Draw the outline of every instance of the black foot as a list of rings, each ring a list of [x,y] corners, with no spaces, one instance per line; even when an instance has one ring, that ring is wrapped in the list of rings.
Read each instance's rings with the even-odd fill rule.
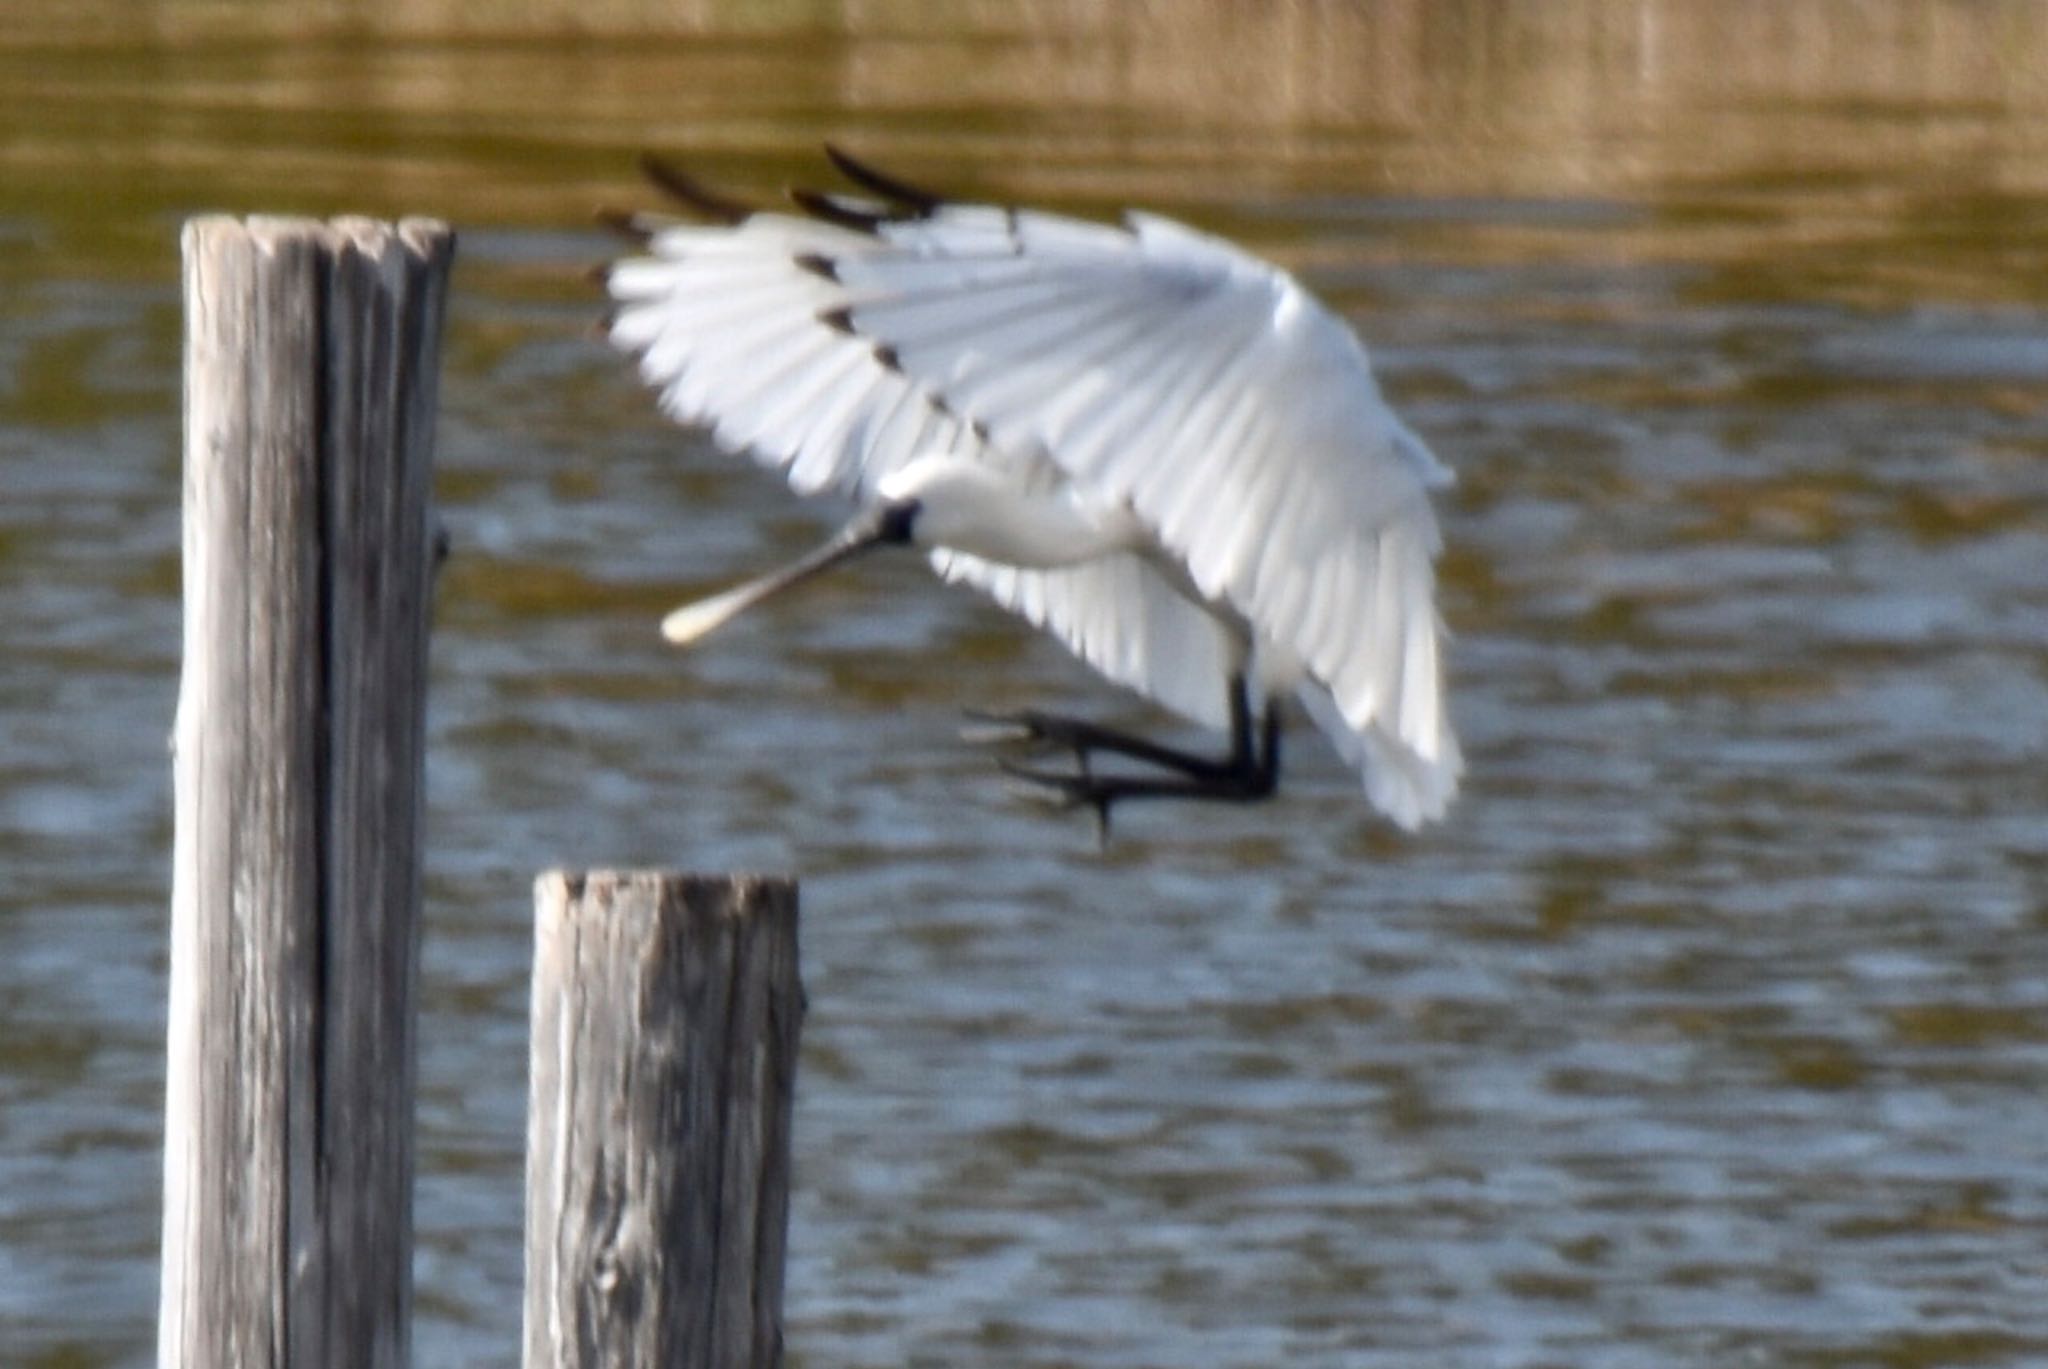
[[[967,733],[971,740],[1043,750],[1070,748],[1083,774],[1087,774],[1091,757],[1096,753],[1117,755],[1176,772],[1191,779],[1220,780],[1232,778],[1257,767],[1248,745],[1221,760],[1189,753],[1083,719],[1025,709],[1009,712],[969,710],[967,716],[976,726]]]
[[[1066,810],[1086,806],[1095,812],[1102,837],[1107,840],[1111,810],[1116,803],[1131,799],[1192,799],[1232,802],[1254,801],[1272,795],[1278,780],[1278,716],[1268,708],[1256,743],[1247,710],[1235,699],[1232,750],[1221,759],[1192,754],[1085,720],[1027,710],[1008,713],[971,712],[974,739],[1043,750],[1065,748],[1074,753],[1077,769],[1070,774],[998,758],[1004,772],[1028,785],[1035,794]],[[1170,772],[1165,775],[1096,774],[1090,762],[1096,754],[1116,755]]]

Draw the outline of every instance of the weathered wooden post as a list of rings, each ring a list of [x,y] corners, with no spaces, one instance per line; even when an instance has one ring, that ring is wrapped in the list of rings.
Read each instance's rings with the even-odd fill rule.
[[[423,712],[430,581],[429,482],[441,322],[454,239],[440,223],[201,218],[185,227],[184,658],[174,742],[176,803],[159,1363],[164,1366],[402,1366],[409,1361],[417,948],[420,906]]]
[[[653,873],[554,873],[538,880],[528,1150],[525,1369],[660,1365],[684,1369],[772,1369],[781,1362],[780,1325],[789,1184],[790,1115],[802,1001],[798,975],[796,888],[790,880],[675,876]]]

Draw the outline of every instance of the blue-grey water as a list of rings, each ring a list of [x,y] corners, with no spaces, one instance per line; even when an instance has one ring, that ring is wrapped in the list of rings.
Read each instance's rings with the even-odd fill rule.
[[[448,337],[438,490],[454,543],[434,635],[417,1272],[422,1366],[516,1363],[531,879],[555,863],[797,871],[808,988],[786,1322],[792,1362],[809,1366],[2021,1366],[2048,1359],[2048,13],[2029,3],[1340,3],[979,6],[701,3],[229,6],[21,0],[0,39],[0,1365],[145,1365],[154,1350],[170,805],[167,749],[179,653],[177,222],[201,210],[444,214],[464,230]],[[1462,477],[1443,502],[1454,702],[1471,778],[1449,822],[1412,839],[1386,829],[1314,737],[1296,735],[1282,798],[1255,808],[1128,810],[1104,852],[1087,821],[1023,805],[956,730],[963,707],[1034,703],[1147,718],[1007,616],[906,562],[868,564],[679,658],[653,631],[665,608],[802,547],[840,516],[660,420],[623,365],[589,340],[593,204],[636,201],[632,154],[657,146],[754,195],[815,171],[827,135],[924,179],[1095,214],[1138,201],[1228,233],[1298,269],[1369,338],[1391,399]]]

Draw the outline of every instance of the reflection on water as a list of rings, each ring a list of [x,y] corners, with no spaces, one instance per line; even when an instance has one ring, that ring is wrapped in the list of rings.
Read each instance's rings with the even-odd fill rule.
[[[230,5],[31,0],[0,41],[0,605],[11,661],[0,687],[0,1362],[51,1365],[146,1363],[154,1315],[170,715],[177,643],[176,220],[197,208],[444,213],[467,227],[449,343],[440,491],[456,539],[435,640],[418,1331],[422,1364],[509,1364],[515,1359],[529,879],[548,862],[797,867],[805,878],[808,1023],[788,1316],[792,1355],[807,1364],[2020,1365],[2048,1359],[2048,1148],[2036,1119],[2048,1052],[2048,387],[2048,12],[2028,3],[1162,5],[696,4]],[[810,174],[828,134],[929,179],[1100,210],[1130,198],[1164,206],[1287,260],[1361,323],[1401,409],[1462,475],[1445,508],[1457,710],[1473,773],[1451,823],[1411,841],[1372,826],[1343,769],[1301,739],[1281,801],[1252,811],[1134,814],[1100,856],[1087,829],[1019,806],[952,730],[965,704],[1119,705],[1050,645],[908,564],[874,564],[681,660],[651,630],[664,607],[805,544],[832,517],[660,423],[621,366],[586,340],[590,205],[631,196],[631,152],[656,144],[753,193]]]

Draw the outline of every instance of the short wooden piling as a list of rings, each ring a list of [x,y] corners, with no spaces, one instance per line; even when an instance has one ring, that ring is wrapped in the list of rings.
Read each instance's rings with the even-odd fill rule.
[[[525,1369],[595,1369],[599,1366],[659,1365],[685,1369],[772,1369],[781,1362],[780,1325],[789,1183],[790,1114],[802,1000],[797,964],[795,884],[787,880],[555,872],[538,880],[528,1153]]]
[[[453,237],[438,223],[206,218],[185,226],[184,657],[174,741],[176,798],[159,1364],[166,1366],[405,1366],[410,1350],[415,1030],[427,614],[432,565],[428,491],[441,324]]]

